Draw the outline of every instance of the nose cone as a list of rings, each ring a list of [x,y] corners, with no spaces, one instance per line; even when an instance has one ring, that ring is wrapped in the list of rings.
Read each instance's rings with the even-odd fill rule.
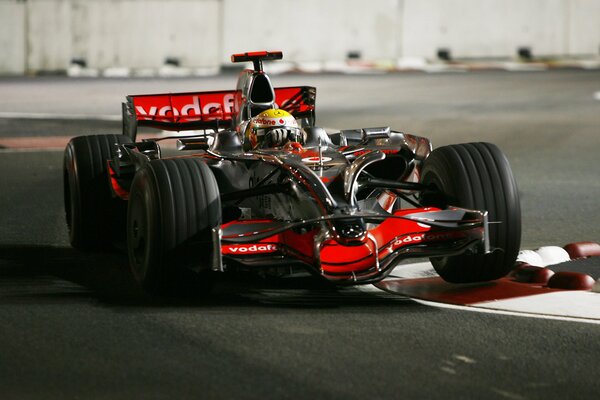
[[[356,218],[354,219],[339,220],[334,222],[333,227],[334,227],[333,231],[335,240],[342,245],[347,246],[357,246],[363,244],[367,235],[367,231],[363,218]]]
[[[325,241],[321,247],[320,254],[321,268],[324,273],[330,275],[334,275],[352,273],[358,273],[378,266],[377,251],[377,244],[365,236],[362,241],[356,241],[353,245],[343,244],[338,241],[332,239]]]

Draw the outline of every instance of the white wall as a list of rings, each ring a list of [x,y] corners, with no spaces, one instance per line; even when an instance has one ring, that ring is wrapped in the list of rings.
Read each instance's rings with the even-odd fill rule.
[[[567,46],[565,50],[567,54],[583,55],[588,54],[594,54],[598,55],[600,51],[600,0],[567,0],[568,7],[565,7],[565,13],[568,17],[567,29],[565,29],[567,38],[566,40]]]
[[[25,39],[27,43],[26,48],[26,71],[38,71],[42,70],[51,71],[64,70],[68,65],[72,51],[71,41],[72,33],[70,21],[71,11],[71,0],[30,0],[26,3],[26,23],[27,29]]]
[[[220,47],[221,21],[220,15],[221,1],[216,0],[70,0],[73,6],[73,56],[85,59],[89,65],[96,68],[119,67],[154,68],[162,66],[166,57],[175,57],[179,59],[182,66],[197,67],[217,66],[221,51]]]
[[[365,61],[394,60],[403,57],[435,58],[438,49],[447,47],[455,58],[514,57],[518,47],[529,46],[535,56],[598,55],[600,48],[600,0],[368,0],[252,0],[0,0],[0,74],[65,70],[73,58],[83,58],[91,68],[127,67],[135,69],[158,69],[168,56],[178,58],[184,67],[216,68],[229,63],[229,55],[235,52],[269,49],[282,49],[287,61],[344,61],[349,52],[359,52]]]
[[[449,48],[453,57],[463,58],[486,57],[508,57],[515,56],[517,47],[530,47],[535,55],[565,55],[565,19],[563,15],[564,0],[452,0],[429,0],[425,1],[405,0],[403,51],[406,55],[426,57],[435,57],[438,48]],[[596,18],[600,24],[600,15]]]
[[[253,0],[252,2],[237,0],[224,0],[224,22],[222,63],[228,62],[228,55],[238,52],[267,49],[283,49],[287,61],[322,61],[345,60],[349,51],[360,51],[363,58],[370,60],[389,58],[398,54],[398,31],[401,26],[401,14],[398,0],[313,0],[293,1]]]
[[[21,74],[25,71],[26,61],[26,46],[25,39],[26,35],[25,12],[25,4],[14,1],[0,1],[0,73],[7,74]]]

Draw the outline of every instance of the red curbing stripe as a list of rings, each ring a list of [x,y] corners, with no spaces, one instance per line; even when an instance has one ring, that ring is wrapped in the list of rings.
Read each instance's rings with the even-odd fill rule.
[[[572,259],[584,258],[594,256],[600,256],[600,244],[593,242],[578,242],[565,245],[564,248]]]
[[[559,271],[554,274],[549,280],[547,285],[549,288],[571,290],[591,290],[595,284],[595,280],[589,275],[583,273],[563,271]]]
[[[520,263],[513,269],[509,275],[513,279],[518,282],[525,283],[530,283],[534,284],[547,285],[550,278],[554,275],[554,271],[547,268],[535,266],[525,263]]]

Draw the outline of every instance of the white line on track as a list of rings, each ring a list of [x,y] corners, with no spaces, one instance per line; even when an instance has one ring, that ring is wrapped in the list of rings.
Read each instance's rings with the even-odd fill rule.
[[[0,118],[11,119],[46,119],[73,120],[86,120],[117,121],[121,121],[121,115],[104,115],[82,114],[66,114],[44,113],[33,113],[11,112],[0,112]]]
[[[600,91],[596,91],[598,92],[595,92],[593,96],[595,100],[596,100],[600,101]]]
[[[600,320],[596,319],[551,315],[541,314],[530,312],[523,312],[503,310],[483,308],[479,307],[479,305],[473,306],[465,306],[434,302],[416,299],[412,299],[415,301],[422,304],[435,307],[452,309],[470,311],[492,314],[496,314],[505,315],[526,317],[573,322],[580,322],[594,324],[600,324]]]
[[[23,137],[8,137],[4,138],[0,137],[0,152],[8,153],[12,152],[35,151],[49,151],[64,150],[69,141],[73,137],[69,136],[25,136]],[[158,131],[156,134],[142,134],[138,135],[139,141],[147,138],[163,138],[170,135],[170,132]],[[176,142],[174,140],[161,142],[161,148],[175,148]]]
[[[543,315],[550,315],[563,317],[578,318],[600,322],[600,295],[589,291],[575,290],[564,291],[540,294],[530,296],[477,303],[476,307],[494,310],[508,310],[516,312],[528,313],[533,313]]]
[[[64,147],[60,148],[54,147],[34,147],[32,148],[0,148],[0,154],[5,153],[25,153],[46,152],[62,152],[64,151]]]

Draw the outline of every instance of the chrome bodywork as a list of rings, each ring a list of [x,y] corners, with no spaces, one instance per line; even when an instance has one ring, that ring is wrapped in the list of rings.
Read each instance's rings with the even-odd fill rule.
[[[476,253],[490,253],[487,212],[454,208],[442,210],[421,207],[415,209],[414,215],[387,210],[377,204],[377,194],[386,189],[399,199],[426,189],[418,184],[421,165],[433,148],[428,139],[395,131],[385,127],[344,130],[330,134],[314,126],[314,109],[300,123],[307,136],[306,145],[301,150],[287,151],[280,149],[243,151],[243,131],[249,119],[262,110],[278,106],[270,79],[263,70],[244,70],[239,77],[234,97],[231,126],[221,126],[218,122],[198,135],[172,137],[181,151],[197,150],[191,156],[201,158],[213,171],[220,189],[223,206],[240,210],[238,218],[211,230],[212,250],[210,265],[213,271],[222,272],[234,264],[256,267],[281,266],[284,261],[301,266],[338,284],[368,283],[383,279],[403,258],[449,256],[470,251]],[[150,161],[162,157],[158,139],[119,146],[112,168],[119,176],[122,170],[133,174]],[[222,254],[226,246],[266,243],[273,238],[288,235],[305,235],[311,242],[307,248],[295,247],[292,239],[278,239],[276,250],[267,254]],[[339,245],[349,252],[360,250],[369,254],[354,261],[357,265],[372,260],[369,265],[350,271],[336,271],[336,262],[322,258],[327,249]],[[402,167],[397,171],[384,167],[385,176],[372,180],[380,186],[373,188],[360,180],[366,176],[373,177],[371,169],[385,162]],[[135,138],[135,127],[130,122],[132,110],[128,109],[128,120],[124,120],[124,132]],[[395,233],[399,223],[406,223],[407,229]],[[386,224],[392,226],[387,231],[382,228]],[[408,245],[402,242],[408,238],[412,239]],[[312,254],[301,254],[309,248]]]

